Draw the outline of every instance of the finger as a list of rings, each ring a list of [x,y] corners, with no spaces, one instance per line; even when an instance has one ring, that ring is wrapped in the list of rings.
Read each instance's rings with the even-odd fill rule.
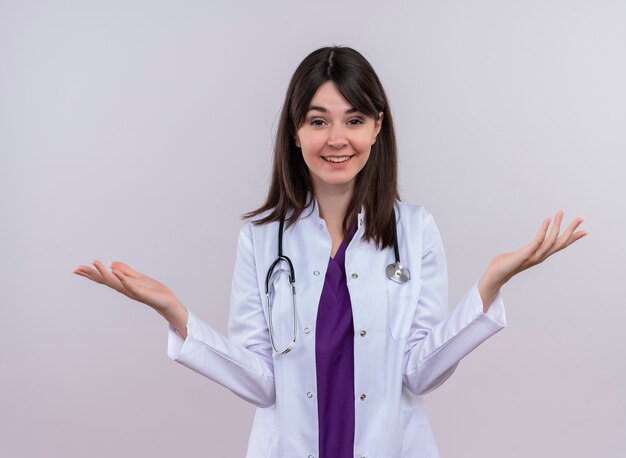
[[[575,233],[574,233],[568,244],[569,245],[578,240],[588,235],[588,232],[586,231],[579,231]]]
[[[100,261],[96,260],[92,264],[94,265],[100,274],[103,278],[103,282],[108,286],[121,292],[123,292],[123,286],[119,279],[114,275],[108,271]]]
[[[137,298],[136,289],[134,282],[133,283],[134,278],[128,276],[123,272],[116,268],[112,268],[112,273],[120,283],[124,290],[124,294],[131,298],[136,299]]]
[[[100,284],[105,284],[102,277],[97,270],[84,265],[79,265],[74,269],[73,273],[82,276]]]
[[[566,230],[558,239],[556,243],[549,251],[547,257],[565,248],[570,245],[577,240],[587,234],[585,231],[579,231],[574,234],[575,229],[583,223],[583,219],[579,217],[572,221]]]
[[[528,244],[524,246],[519,250],[522,255],[523,259],[521,263],[522,269],[523,270],[535,264],[534,260],[536,256],[535,255],[542,243],[545,239],[547,230],[549,226],[550,222],[550,218],[544,218],[538,231],[533,239]]]
[[[545,239],[546,233],[550,222],[550,218],[545,218],[542,223],[536,235],[531,242],[526,245],[522,249],[525,253],[525,258],[528,259],[532,257]]]
[[[534,239],[532,243],[538,247],[541,245],[541,244],[545,239],[548,227],[549,227],[550,222],[550,218],[545,218],[543,221],[541,226]]]
[[[109,265],[112,269],[115,269],[121,271],[124,275],[135,278],[138,278],[141,274],[135,271],[129,266],[128,265],[121,262],[112,261]]]
[[[548,255],[548,254],[557,241],[563,216],[563,211],[559,210],[555,215],[555,219],[549,234],[545,241],[541,244],[540,248],[536,252],[537,261],[542,262]]]
[[[586,231],[577,231],[567,240],[561,249],[565,248],[572,244],[576,241],[582,238],[588,234],[588,232]]]
[[[568,241],[572,236],[577,227],[583,222],[582,218],[577,218],[572,221],[566,230],[559,238],[556,244],[564,247]]]
[[[73,273],[86,273],[86,270],[90,269],[86,266],[82,265],[79,265],[73,269]]]

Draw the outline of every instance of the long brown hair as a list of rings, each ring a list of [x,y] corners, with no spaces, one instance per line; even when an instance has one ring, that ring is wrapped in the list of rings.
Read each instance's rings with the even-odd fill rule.
[[[259,208],[241,216],[246,219],[270,212],[253,224],[264,224],[285,218],[288,227],[297,221],[302,212],[312,204],[313,195],[310,177],[300,149],[295,145],[295,136],[299,127],[304,123],[310,102],[319,87],[327,81],[333,81],[344,98],[356,109],[365,115],[378,119],[379,113],[383,113],[382,125],[366,164],[356,177],[354,192],[343,221],[344,236],[362,208],[365,208],[365,225],[364,240],[373,241],[380,249],[393,246],[394,236],[393,204],[399,197],[397,182],[397,147],[391,112],[386,95],[378,77],[369,63],[360,53],[349,47],[334,46],[321,48],[308,55],[297,68],[288,87],[278,126],[275,143],[272,177],[265,203]],[[309,191],[312,199],[306,201]],[[289,209],[292,213],[287,217]]]

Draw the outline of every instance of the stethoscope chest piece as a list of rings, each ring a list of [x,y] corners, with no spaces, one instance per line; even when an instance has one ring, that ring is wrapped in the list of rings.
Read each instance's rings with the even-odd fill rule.
[[[394,250],[395,262],[390,264],[386,267],[386,274],[389,279],[397,283],[407,283],[410,279],[410,272],[408,268],[403,266],[400,262],[399,250],[398,245],[397,224],[396,222],[393,226]],[[395,223],[395,210],[392,214]]]
[[[386,268],[386,274],[389,279],[395,282],[400,283],[407,283],[410,279],[410,273],[409,269],[403,266],[397,261],[394,263],[389,264]]]

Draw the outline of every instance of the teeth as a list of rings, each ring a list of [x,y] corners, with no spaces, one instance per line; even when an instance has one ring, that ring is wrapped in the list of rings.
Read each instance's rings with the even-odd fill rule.
[[[324,159],[331,162],[338,163],[344,162],[348,160],[351,157],[349,156],[345,156],[343,157],[325,157]]]

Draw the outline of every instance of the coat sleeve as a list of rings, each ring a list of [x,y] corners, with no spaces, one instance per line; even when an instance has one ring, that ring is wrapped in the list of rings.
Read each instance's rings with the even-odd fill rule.
[[[404,359],[404,368],[403,383],[414,394],[425,394],[435,389],[451,376],[461,359],[483,342],[506,326],[505,310],[501,292],[497,294],[486,313],[483,313],[483,305],[476,282],[451,312],[448,308],[448,280],[446,259],[441,236],[432,215],[428,214],[425,218],[422,235],[422,258],[421,279],[422,283],[417,307],[407,343],[407,349]]]
[[[255,260],[249,223],[240,231],[232,285],[229,324],[229,338],[223,335],[201,320],[190,310],[187,325],[187,338],[183,339],[170,324],[168,330],[168,357],[229,389],[242,398],[259,407],[267,407],[275,403],[275,391],[272,352],[257,279]]]

